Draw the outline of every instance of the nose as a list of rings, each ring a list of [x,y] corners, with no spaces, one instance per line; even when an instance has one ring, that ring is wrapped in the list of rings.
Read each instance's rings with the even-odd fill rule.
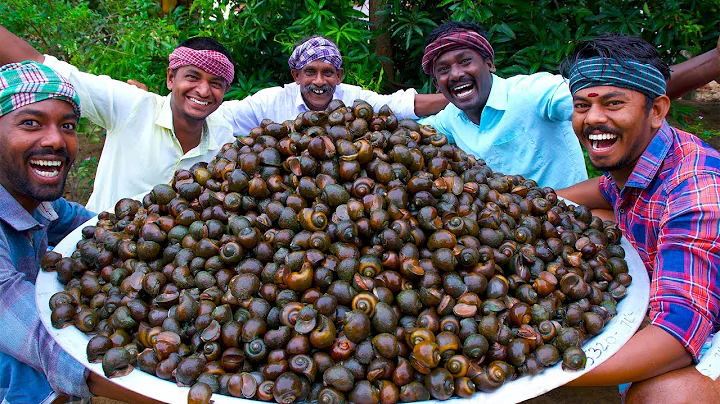
[[[49,125],[42,135],[40,142],[40,146],[43,148],[51,149],[54,151],[62,151],[67,149],[67,143],[65,137],[62,130],[59,125]]]
[[[606,123],[607,121],[607,116],[604,110],[601,106],[596,104],[592,104],[586,113],[584,122],[588,125],[595,126]]]
[[[456,80],[464,76],[464,70],[457,64],[453,63],[450,67],[450,79],[452,80]]]
[[[195,89],[199,96],[202,97],[207,97],[211,94],[210,87],[210,83],[206,80],[199,80],[196,85]]]
[[[312,82],[314,85],[321,86],[325,84],[325,81],[323,76],[321,72],[317,72],[312,79]]]

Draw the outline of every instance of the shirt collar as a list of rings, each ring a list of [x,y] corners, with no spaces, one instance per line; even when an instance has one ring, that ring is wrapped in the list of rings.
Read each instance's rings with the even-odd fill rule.
[[[19,232],[41,227],[43,226],[26,210],[20,204],[1,184],[0,187],[0,206],[3,206],[0,210],[0,221],[3,221],[14,229]],[[52,206],[52,202],[43,202],[35,211],[48,220],[54,220],[58,217]]]
[[[640,188],[646,188],[656,175],[669,151],[673,143],[674,132],[667,122],[668,121],[664,121],[661,127],[650,142],[638,161],[626,183],[626,186]]]
[[[200,143],[195,148],[188,152],[187,157],[192,157],[206,154],[210,150],[218,149],[217,141],[212,136],[208,136],[208,128],[217,125],[219,121],[214,111],[212,114],[208,116],[203,124],[203,130]],[[164,99],[155,122],[155,124],[168,130],[174,135],[174,129],[172,116],[171,101],[172,93],[167,95]]]

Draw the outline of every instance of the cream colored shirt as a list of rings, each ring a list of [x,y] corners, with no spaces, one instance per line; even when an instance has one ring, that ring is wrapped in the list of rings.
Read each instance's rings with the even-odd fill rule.
[[[186,169],[199,162],[208,162],[218,153],[223,144],[234,141],[231,125],[219,114],[211,114],[206,120],[200,144],[185,154],[174,134],[170,99],[172,95],[164,96],[144,91],[120,81],[114,80],[107,76],[98,76],[82,72],[75,67],[46,54],[44,63],[68,79],[74,86],[81,100],[82,116],[104,128],[107,132],[95,179],[93,191],[86,206],[89,211],[98,212],[114,208],[115,203],[121,198],[133,197],[151,190],[155,184],[169,183],[176,169]]]

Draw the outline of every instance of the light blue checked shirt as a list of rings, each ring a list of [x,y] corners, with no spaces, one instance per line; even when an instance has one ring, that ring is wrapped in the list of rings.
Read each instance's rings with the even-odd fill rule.
[[[64,351],[47,332],[41,322],[35,303],[35,282],[40,266],[40,260],[47,250],[48,242],[53,246],[75,228],[94,216],[78,204],[68,202],[62,198],[50,203],[44,203],[31,215],[0,185],[0,353],[8,355],[44,374],[51,387],[59,393],[80,397],[87,397],[91,395],[86,384],[87,370]],[[32,377],[9,381],[3,379],[12,375],[4,366],[0,371],[3,376],[0,380],[0,402],[11,397],[7,387],[23,387],[29,391],[38,388]],[[3,360],[0,364],[7,365]]]
[[[493,75],[492,87],[486,104],[482,111],[479,125],[472,122],[463,111],[450,104],[437,114],[420,120],[420,124],[433,125],[438,131],[447,135],[449,140],[468,153],[485,160],[490,168],[504,174],[517,174],[536,180],[540,186],[550,186],[558,190],[588,179],[581,147],[572,129],[571,120],[573,108],[571,95],[566,81],[560,76],[547,73],[537,73],[532,75],[521,75],[506,79]]]

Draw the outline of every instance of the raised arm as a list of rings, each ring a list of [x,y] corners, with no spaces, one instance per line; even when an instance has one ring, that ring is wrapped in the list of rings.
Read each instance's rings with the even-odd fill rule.
[[[436,94],[419,94],[415,95],[414,104],[414,108],[415,114],[419,117],[435,114],[442,110],[448,103],[447,99],[445,98],[443,94],[438,93]]]
[[[44,58],[42,54],[26,41],[20,38],[0,25],[0,65],[3,65],[15,62],[20,62],[26,60],[33,60],[42,64]]]
[[[672,100],[680,97],[684,94],[720,77],[720,36],[716,48],[697,56],[677,65],[671,66],[671,78],[667,86],[667,94]]]

